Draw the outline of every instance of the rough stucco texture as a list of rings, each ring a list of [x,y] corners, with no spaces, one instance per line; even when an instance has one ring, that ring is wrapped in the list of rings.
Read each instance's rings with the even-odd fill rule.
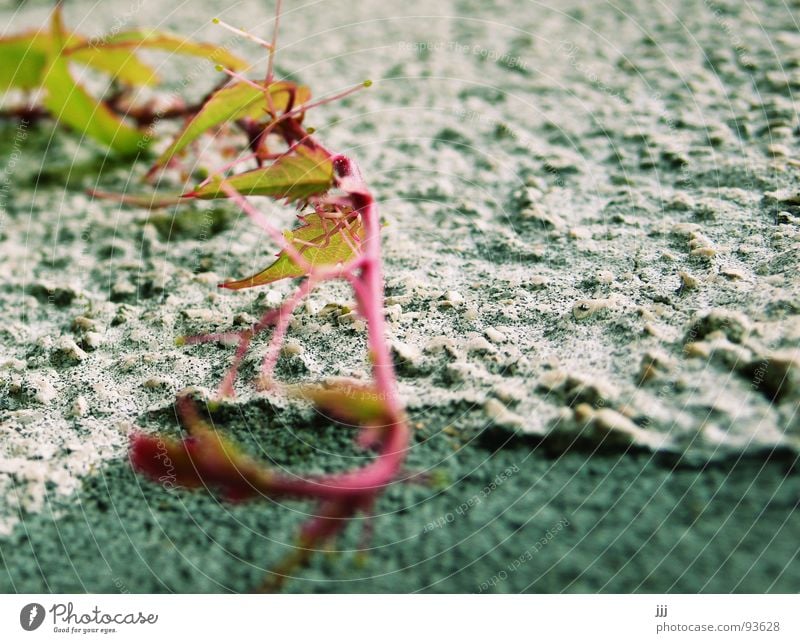
[[[277,67],[322,95],[370,77],[373,88],[307,116],[327,145],[357,157],[380,202],[385,225],[387,311],[403,396],[417,429],[408,468],[443,473],[444,486],[399,485],[383,496],[368,556],[355,557],[361,520],[348,529],[337,555],[320,557],[287,586],[291,591],[798,591],[796,459],[800,445],[800,165],[796,92],[800,92],[800,43],[794,2],[477,2],[333,2],[287,3]],[[287,294],[290,285],[220,294],[215,283],[263,267],[275,250],[230,204],[212,203],[152,213],[89,199],[83,189],[95,186],[138,193],[146,162],[116,162],[89,143],[45,125],[23,131],[9,122],[0,135],[0,168],[7,179],[0,228],[0,589],[11,591],[248,591],[287,549],[309,506],[294,503],[224,506],[206,494],[163,489],[132,475],[124,453],[129,430],[177,430],[172,407],[175,392],[191,385],[213,391],[231,356],[220,346],[176,347],[177,335],[244,324]],[[262,340],[245,363],[238,397],[218,411],[219,424],[265,458],[300,471],[336,470],[364,463],[349,434],[285,400],[267,398],[249,385],[265,348]],[[347,313],[351,293],[335,285],[314,293],[293,324],[278,373],[288,381],[367,373],[363,327]],[[229,37],[211,25],[217,2],[69,2],[67,21],[91,36],[122,22],[152,25],[219,42]],[[215,82],[209,65],[156,56],[168,86],[200,96]],[[266,2],[233,2],[220,17],[266,35],[273,19]],[[18,11],[5,2],[0,14],[7,33],[42,24],[50,3],[28,3]],[[285,227],[293,214],[266,202],[258,204]],[[260,57],[250,43],[234,42],[235,50]]]

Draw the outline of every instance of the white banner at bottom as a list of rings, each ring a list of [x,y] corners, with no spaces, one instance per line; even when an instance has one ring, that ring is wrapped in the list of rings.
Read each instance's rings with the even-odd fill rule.
[[[409,643],[435,640],[470,642],[559,640],[623,641],[800,641],[800,597],[791,595],[416,595],[8,595],[0,596],[0,641],[106,641],[114,643],[152,641],[245,641],[254,640],[333,643]]]

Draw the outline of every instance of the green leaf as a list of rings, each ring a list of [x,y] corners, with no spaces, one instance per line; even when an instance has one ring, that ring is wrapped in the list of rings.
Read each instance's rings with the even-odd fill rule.
[[[363,237],[363,229],[359,218],[351,219],[349,230],[342,229],[331,233],[337,222],[330,220],[323,220],[316,214],[310,214],[302,217],[305,224],[293,231],[284,233],[285,238],[313,267],[332,266],[346,262],[354,257],[353,246],[358,248]],[[285,251],[278,253],[278,259],[266,269],[248,278],[222,283],[222,287],[235,290],[267,284],[283,279],[299,277],[306,274],[306,270],[287,255]],[[306,243],[316,244],[311,246]]]
[[[84,88],[75,82],[69,71],[66,58],[62,56],[64,40],[59,11],[53,13],[53,35],[48,66],[43,76],[43,85],[47,94],[44,104],[58,121],[122,154],[133,154],[138,150],[145,140],[142,133],[124,123],[107,107],[93,98]]]
[[[37,32],[28,32],[10,38],[0,39],[0,91],[6,91],[11,88],[30,90],[40,87],[50,52],[54,45],[52,34]],[[155,85],[158,81],[158,77],[154,69],[126,50],[103,50],[88,46],[88,41],[74,34],[64,34],[66,50],[61,54],[73,61],[106,73],[122,82],[132,85]]]
[[[217,488],[230,500],[242,500],[258,495],[261,490],[267,490],[273,477],[270,471],[245,453],[233,442],[199,418],[197,412],[188,406],[185,400],[179,399],[177,403],[182,420],[192,436],[182,440],[176,440],[166,435],[135,433],[131,436],[131,461],[136,470],[163,484],[178,485],[188,488]]]
[[[49,36],[33,32],[0,40],[0,91],[6,91],[12,88],[31,90],[40,86],[42,74],[47,62],[47,44],[49,40]]]
[[[290,387],[289,391],[310,401],[323,413],[341,422],[354,425],[374,425],[387,423],[389,419],[389,414],[386,407],[384,395],[372,385],[345,378],[338,378],[327,383],[324,387],[305,385]]]
[[[81,64],[97,69],[124,83],[136,86],[149,86],[159,83],[159,77],[153,68],[140,60],[133,52],[139,48],[154,48],[180,54],[204,57],[233,69],[242,69],[248,66],[246,62],[221,47],[197,42],[169,33],[152,30],[134,30],[91,41],[73,33],[68,33],[62,26],[59,42],[63,45],[61,55]],[[31,90],[41,86],[50,53],[54,46],[53,33],[40,31],[31,31],[0,40],[0,92],[13,88]]]
[[[212,95],[197,114],[190,120],[171,145],[163,152],[155,163],[155,167],[163,166],[176,154],[207,131],[224,123],[247,117],[257,119],[264,116],[268,103],[264,91],[243,82],[237,82],[219,90]],[[306,101],[310,96],[308,89],[290,82],[276,82],[269,87],[275,111],[285,111],[289,105],[292,90],[295,94],[294,106]]]
[[[82,46],[78,48],[70,48],[65,54],[71,60],[106,73],[123,83],[135,86],[152,86],[158,84],[159,78],[155,70],[143,62],[132,53],[125,50],[107,50],[86,46]]]
[[[270,196],[276,198],[286,198],[290,200],[304,200],[311,196],[327,192],[332,187],[334,176],[332,160],[327,153],[320,149],[301,146],[293,153],[282,157],[270,165],[229,177],[225,181],[239,192],[248,196]],[[223,198],[227,196],[221,187],[222,179],[215,179],[184,196],[204,199]]]
[[[105,50],[114,49],[121,49],[135,50],[141,47],[161,50],[173,53],[202,57],[234,70],[244,69],[248,67],[248,63],[220,46],[207,43],[199,43],[175,34],[157,30],[139,29],[119,33],[107,38],[102,39],[98,47]]]

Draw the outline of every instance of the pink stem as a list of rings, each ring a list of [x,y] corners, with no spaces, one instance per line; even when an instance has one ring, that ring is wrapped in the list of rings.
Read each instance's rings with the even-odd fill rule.
[[[262,366],[262,376],[268,383],[271,379],[271,375],[279,357],[280,349],[294,311],[297,306],[313,289],[318,282],[313,276],[306,279],[289,300],[282,305],[277,314],[277,322],[266,354]]]
[[[256,158],[257,155],[253,152],[242,157],[238,157],[232,161],[226,164],[212,173],[198,185],[196,189],[198,190],[213,181],[218,176],[220,176],[238,164]]]
[[[313,267],[286,239],[279,229],[272,225],[263,214],[251,205],[247,199],[232,186],[226,179],[222,178],[220,182],[221,189],[258,225],[269,234],[272,238],[289,257],[299,266],[308,273],[312,273]]]
[[[265,84],[268,85],[273,81],[274,58],[277,47],[281,10],[282,0],[276,0],[276,14],[271,45],[269,52],[268,66],[265,80]]]
[[[234,383],[237,376],[240,365],[246,355],[249,348],[252,335],[249,333],[242,335],[231,365],[224,379],[220,386],[219,393],[220,397],[235,397]]]

